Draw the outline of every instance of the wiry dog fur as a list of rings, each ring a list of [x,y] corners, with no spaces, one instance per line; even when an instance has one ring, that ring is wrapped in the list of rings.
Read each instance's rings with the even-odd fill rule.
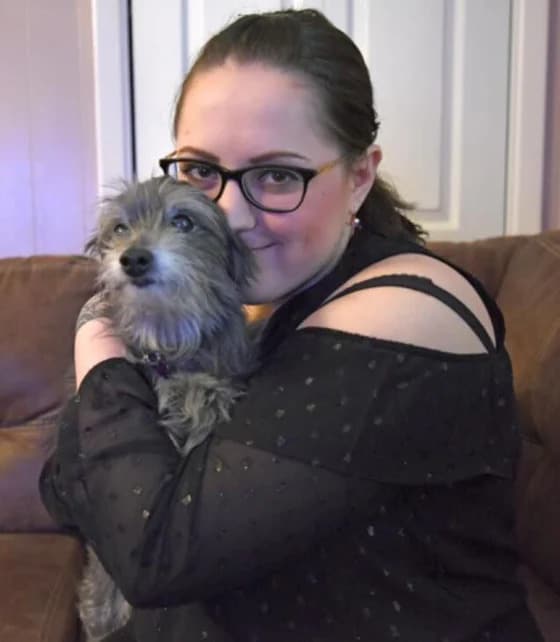
[[[185,455],[206,437],[216,422],[228,420],[232,403],[242,392],[242,381],[254,366],[254,338],[250,337],[242,307],[241,292],[253,276],[254,268],[250,252],[230,229],[224,216],[218,207],[195,189],[167,177],[128,185],[116,196],[105,201],[101,209],[97,233],[85,249],[100,259],[99,284],[101,288],[95,302],[95,316],[106,316],[111,319],[115,334],[125,342],[130,360],[151,364],[162,423],[178,450]],[[97,641],[123,626],[130,617],[130,607],[105,571],[93,550],[89,548],[89,560],[79,591],[79,611],[89,642]]]

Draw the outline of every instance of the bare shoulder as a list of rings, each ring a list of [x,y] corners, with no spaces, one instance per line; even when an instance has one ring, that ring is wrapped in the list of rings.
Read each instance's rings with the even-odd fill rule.
[[[382,339],[403,342],[415,345],[459,354],[482,353],[485,349],[480,340],[460,316],[439,300],[429,295],[405,288],[386,286],[357,291],[326,304],[307,318],[300,327],[325,327]],[[491,319],[485,306],[479,295],[467,279],[443,262],[424,254],[402,254],[382,260],[356,274],[339,288],[338,292],[355,283],[379,276],[393,274],[412,274],[425,277],[460,300],[480,321],[493,341],[495,340]]]

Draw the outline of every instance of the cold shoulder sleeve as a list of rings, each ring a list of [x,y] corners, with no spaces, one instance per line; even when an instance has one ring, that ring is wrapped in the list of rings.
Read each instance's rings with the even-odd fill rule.
[[[493,353],[470,355],[454,354],[322,328],[306,328],[295,333],[272,358],[267,367],[253,383],[251,402],[239,406],[234,423],[221,429],[231,438],[243,439],[248,426],[256,425],[252,442],[259,447],[343,474],[383,483],[414,484],[447,483],[485,474],[512,477],[518,437],[512,388],[512,373],[508,355],[503,349]]]
[[[156,396],[142,370],[119,358],[100,363],[86,376],[75,399],[64,409],[57,451],[46,464],[41,477],[41,494],[50,513],[66,526],[78,529],[93,547],[131,604],[143,607],[167,606],[213,596],[256,580],[305,555],[321,541],[369,511],[382,487],[435,485],[487,475],[511,477],[516,444],[511,395],[511,374],[508,360],[498,355],[450,355],[333,331],[309,328],[292,334],[252,379],[247,396],[236,406],[231,422],[217,425],[212,436],[182,459],[158,423]]]

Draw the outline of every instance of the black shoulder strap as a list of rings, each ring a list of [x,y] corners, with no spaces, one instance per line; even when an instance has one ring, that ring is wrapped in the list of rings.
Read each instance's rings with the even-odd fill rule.
[[[386,275],[365,280],[348,287],[326,300],[323,305],[356,291],[377,287],[401,287],[419,291],[438,299],[458,314],[478,337],[488,352],[492,352],[496,349],[486,330],[474,313],[456,297],[433,283],[430,279],[416,275],[400,274]]]

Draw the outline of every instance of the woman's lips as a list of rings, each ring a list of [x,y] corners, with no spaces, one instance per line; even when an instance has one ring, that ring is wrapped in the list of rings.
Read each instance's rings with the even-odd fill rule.
[[[249,246],[249,249],[254,252],[255,251],[261,251],[267,249],[277,244],[274,243],[268,243],[270,244],[255,246]]]

